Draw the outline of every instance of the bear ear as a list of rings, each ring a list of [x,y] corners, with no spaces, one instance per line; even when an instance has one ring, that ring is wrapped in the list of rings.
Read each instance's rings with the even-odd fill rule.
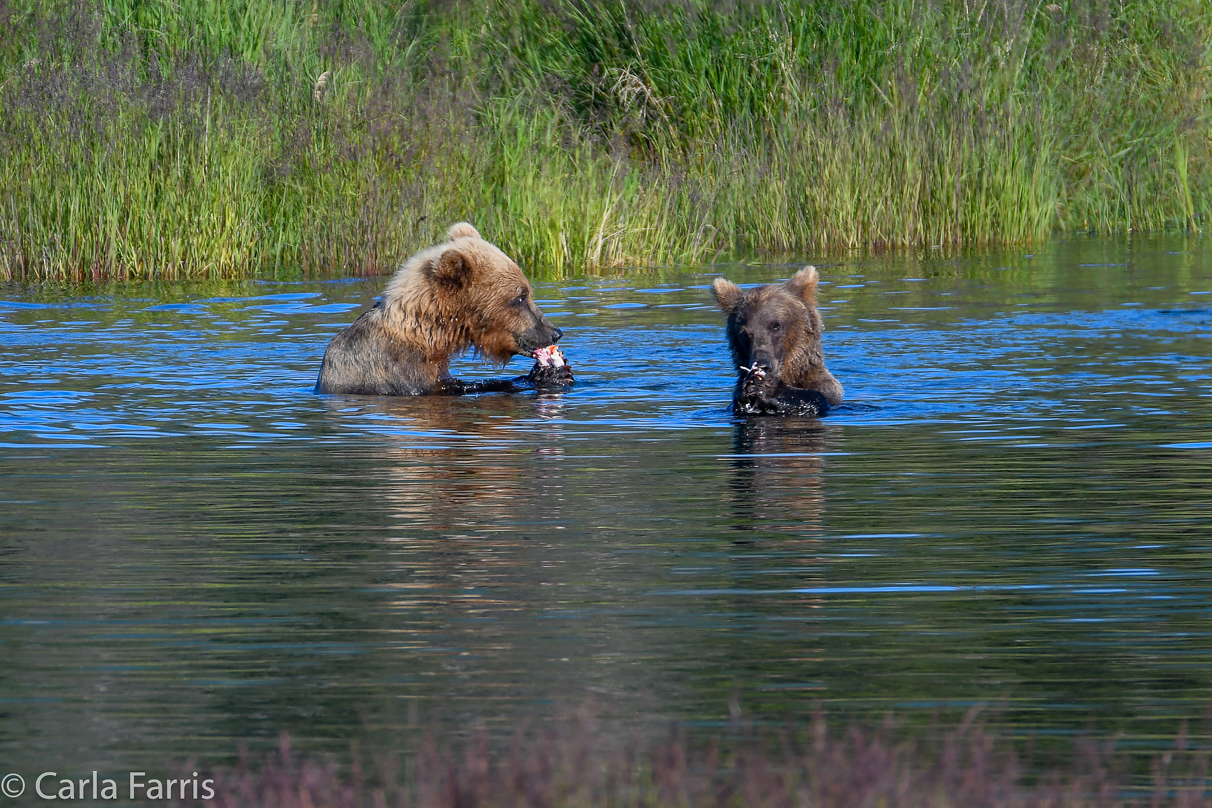
[[[814,303],[819,280],[819,273],[814,266],[809,265],[799,271],[787,281],[787,290],[807,303]]]
[[[459,222],[452,225],[448,232],[448,240],[452,241],[459,238],[469,237],[478,239],[481,238],[479,232],[470,224],[466,222]]]
[[[742,289],[736,284],[720,276],[713,281],[711,289],[719,308],[729,314],[736,309],[744,294]]]
[[[429,266],[429,277],[439,285],[453,292],[462,289],[470,280],[472,272],[472,267],[468,258],[460,249],[445,249]]]

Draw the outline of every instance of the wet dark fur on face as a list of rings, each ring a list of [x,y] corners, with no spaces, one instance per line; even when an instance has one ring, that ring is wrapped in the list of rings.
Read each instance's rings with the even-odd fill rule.
[[[559,340],[562,332],[548,321],[534,303],[530,285],[516,264],[497,248],[482,239],[471,225],[459,222],[450,229],[449,241],[414,255],[392,279],[379,302],[331,340],[326,351],[315,390],[319,393],[387,395],[422,395],[431,393],[476,392],[515,389],[524,379],[460,382],[449,377],[450,359],[472,348],[491,361],[503,364],[516,354],[528,355]],[[571,370],[562,375],[571,383]]]
[[[825,367],[822,345],[823,324],[815,300],[819,276],[815,268],[808,266],[784,283],[771,284],[746,291],[727,279],[717,278],[711,287],[717,303],[728,316],[726,332],[738,378],[733,398],[733,410],[739,414],[823,415],[843,400],[843,387]]]

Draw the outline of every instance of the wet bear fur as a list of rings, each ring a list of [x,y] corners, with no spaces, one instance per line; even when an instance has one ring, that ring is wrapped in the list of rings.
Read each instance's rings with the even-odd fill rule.
[[[815,267],[807,266],[785,282],[766,285],[746,291],[725,278],[717,278],[711,287],[717,303],[727,315],[727,337],[738,376],[733,398],[733,412],[745,415],[783,415],[822,416],[843,400],[843,387],[825,367],[822,345],[823,322],[815,304],[819,275]]]
[[[413,255],[389,282],[380,300],[329,342],[314,391],[322,393],[406,396],[482,392],[501,392],[562,387],[572,383],[571,368],[534,367],[527,377],[466,383],[449,377],[450,360],[471,348],[492,362],[503,364],[515,355],[533,355],[536,350],[558,342],[562,332],[550,323],[535,304],[528,281],[515,262],[495,246],[482,239],[474,227],[464,222],[451,226],[447,241]]]

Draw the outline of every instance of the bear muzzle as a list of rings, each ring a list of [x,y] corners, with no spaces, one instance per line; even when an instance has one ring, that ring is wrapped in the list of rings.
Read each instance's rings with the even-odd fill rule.
[[[773,354],[767,351],[762,350],[758,350],[751,353],[750,358],[749,367],[760,367],[768,373],[774,374],[777,376],[781,369],[781,365]]]
[[[527,355],[533,355],[535,351],[555,344],[563,335],[562,330],[552,325],[544,318],[536,326],[526,332],[517,340],[518,352]]]

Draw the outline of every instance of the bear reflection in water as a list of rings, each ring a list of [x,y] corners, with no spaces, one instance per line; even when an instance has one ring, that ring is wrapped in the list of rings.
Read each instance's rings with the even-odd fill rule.
[[[766,285],[747,291],[721,277],[714,281],[712,290],[718,305],[727,315],[727,337],[738,378],[733,397],[733,412],[742,415],[796,415],[812,417],[824,415],[843,400],[843,387],[825,367],[822,345],[823,323],[815,301],[819,277],[816,267],[807,266],[784,283]]]
[[[562,334],[535,305],[530,285],[516,263],[495,246],[482,239],[474,227],[464,222],[451,226],[446,242],[413,255],[389,282],[380,301],[332,339],[324,356],[314,392],[324,393],[403,396],[558,389],[573,384],[572,368],[537,361],[537,354],[557,342]],[[527,376],[476,382],[454,380],[448,372],[451,359],[472,348],[491,361],[503,364],[515,355],[536,356],[536,363]]]
[[[816,541],[822,529],[821,521],[824,506],[823,481],[826,459],[824,454],[839,438],[839,432],[814,419],[793,417],[770,419],[766,418],[738,420],[734,427],[728,498],[734,529],[742,531],[774,531]]]
[[[363,423],[377,435],[365,461],[378,467],[376,491],[395,520],[447,536],[489,531],[498,536],[527,531],[538,513],[545,519],[558,518],[562,504],[564,439],[562,414],[563,396],[542,393],[533,397],[496,396],[466,397],[440,396],[414,397],[378,397],[353,400],[337,398],[328,400],[329,410],[344,423]],[[536,496],[542,491],[543,508],[537,507]]]

